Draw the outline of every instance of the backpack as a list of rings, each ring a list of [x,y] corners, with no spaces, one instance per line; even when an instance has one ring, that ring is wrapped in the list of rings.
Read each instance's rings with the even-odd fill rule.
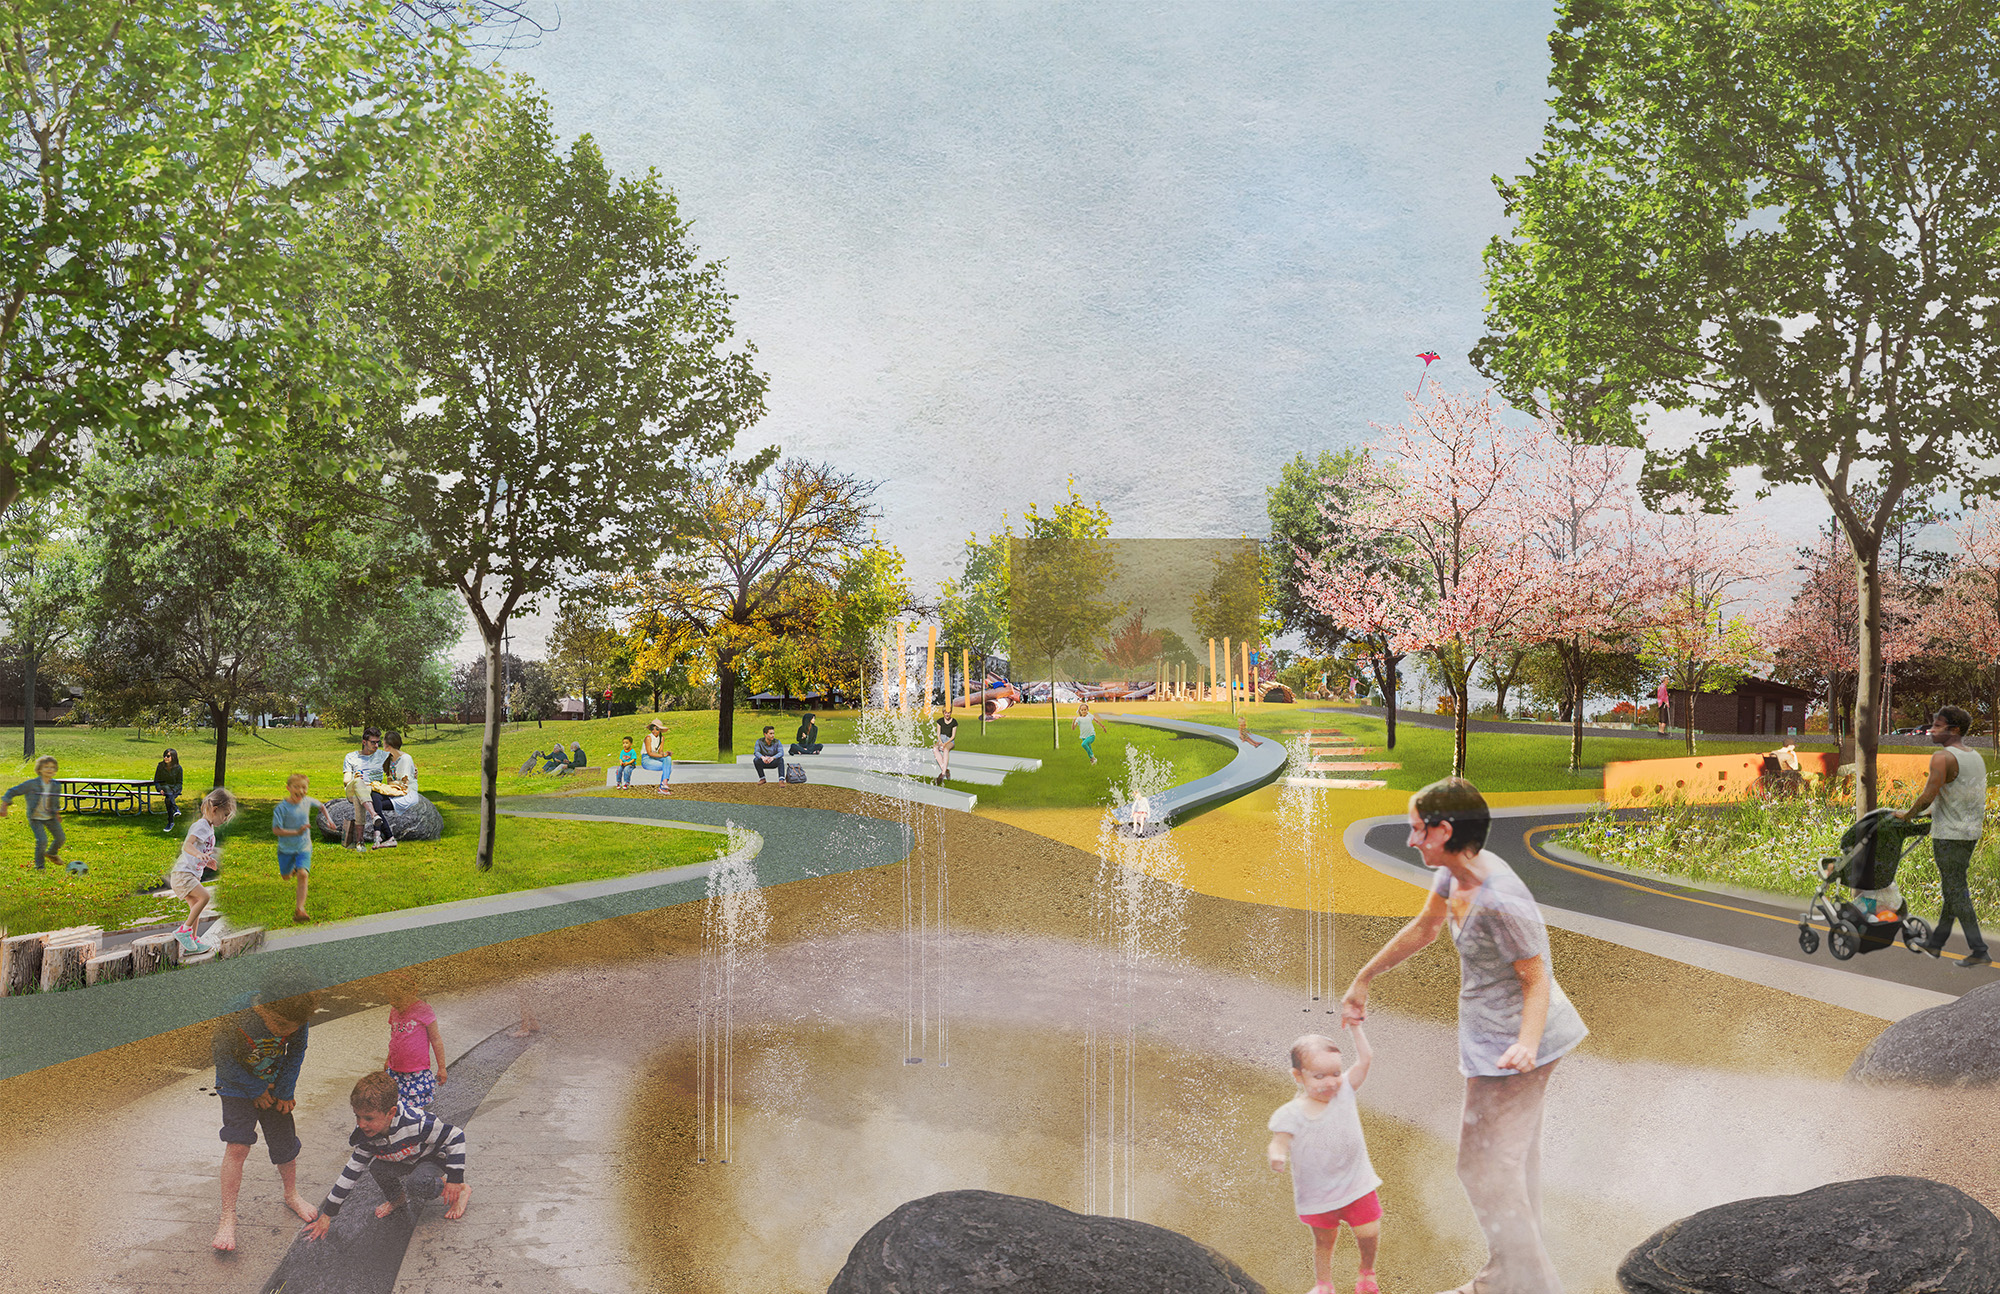
[[[783,779],[786,783],[797,784],[806,783],[808,779],[804,768],[800,764],[787,762]]]

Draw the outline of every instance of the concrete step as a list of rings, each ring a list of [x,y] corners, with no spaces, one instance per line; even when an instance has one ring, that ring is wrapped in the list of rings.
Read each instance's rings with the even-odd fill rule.
[[[1381,789],[1387,786],[1386,781],[1369,779],[1344,779],[1288,776],[1281,779],[1283,786],[1311,789]]]
[[[1400,762],[1382,761],[1337,761],[1313,760],[1304,765],[1309,772],[1354,772],[1396,770],[1401,768]]]

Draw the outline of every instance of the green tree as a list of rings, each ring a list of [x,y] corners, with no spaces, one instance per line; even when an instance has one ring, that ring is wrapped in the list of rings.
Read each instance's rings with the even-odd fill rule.
[[[869,543],[850,557],[835,584],[829,604],[827,644],[834,649],[827,666],[833,672],[826,682],[834,686],[863,677],[878,632],[889,622],[907,615],[923,615],[928,609],[919,604],[905,574],[905,559],[898,548],[881,543],[872,537]],[[865,701],[865,684],[861,694]]]
[[[558,684],[583,698],[587,714],[595,708],[608,718],[601,693],[629,670],[630,645],[626,637],[617,629],[597,595],[590,590],[573,590],[563,596],[548,639],[549,663]]]
[[[1058,661],[1067,654],[1099,655],[1113,621],[1125,613],[1124,605],[1109,600],[1107,592],[1116,578],[1116,562],[1109,541],[1110,516],[1100,503],[1085,504],[1071,483],[1067,500],[1055,505],[1045,517],[1032,502],[1026,512],[1024,536],[1010,541],[1007,567],[1009,574],[1009,642],[1023,658],[1048,662],[1053,746],[1060,746],[1055,690]]]
[[[400,575],[370,581],[365,596],[355,600],[341,585],[399,539],[378,524],[362,531],[342,529],[324,537],[317,546],[313,588],[327,595],[308,599],[302,609],[300,632],[301,675],[296,684],[298,699],[328,722],[346,726],[394,726],[456,707],[451,670],[445,654],[459,639],[463,612],[453,594]]]
[[[1008,558],[1009,546],[1014,537],[1010,525],[980,541],[975,533],[965,541],[959,578],[943,582],[940,599],[943,643],[952,651],[969,651],[978,661],[983,671],[989,658],[1006,657],[1010,650],[1008,622],[1010,612]]]
[[[1698,412],[1704,424],[1687,443],[1649,446],[1643,482],[1650,498],[1686,491],[1722,507],[1734,468],[1758,468],[1762,488],[1807,481],[1819,488],[1854,553],[1859,651],[1856,812],[1874,808],[1878,683],[1883,669],[1881,560],[1885,531],[1905,493],[1948,485],[1974,497],[2000,489],[2000,331],[1992,327],[1993,277],[2000,264],[2000,134],[1989,127],[2000,111],[2000,4],[1934,0],[1888,5],[1707,0],[1567,0],[1553,38],[1553,116],[1527,174],[1498,186],[1515,229],[1486,251],[1490,331],[1473,356],[1516,404],[1552,409],[1588,438],[1639,440],[1630,410],[1646,402]]]
[[[115,448],[147,454],[202,452],[270,447],[281,427],[281,411],[259,397],[271,358],[318,343],[294,307],[300,232],[310,209],[334,194],[373,204],[382,169],[421,148],[467,73],[457,28],[451,23],[397,23],[389,0],[122,0],[117,4],[27,0],[0,10],[0,92],[11,146],[0,155],[0,240],[8,270],[0,294],[0,508],[72,486],[88,461]]]
[[[1192,600],[1192,621],[1201,638],[1229,639],[1233,648],[1238,644],[1258,640],[1264,603],[1264,549],[1247,541],[1215,556],[1209,584],[1196,591]]]
[[[84,627],[85,610],[101,554],[70,532],[64,511],[41,501],[17,503],[0,514],[0,612],[0,641],[9,647],[22,672],[24,714],[23,759],[32,761],[36,752],[36,714],[39,676],[49,661],[79,637]]]
[[[558,152],[545,102],[520,91],[494,100],[436,158],[436,181],[416,219],[373,228],[347,219],[336,230],[356,273],[344,284],[358,308],[373,307],[365,325],[392,341],[402,381],[377,402],[373,428],[395,463],[387,488],[431,547],[431,580],[458,591],[480,632],[488,660],[488,699],[482,755],[479,868],[491,867],[503,683],[502,640],[511,618],[545,597],[654,554],[677,528],[697,463],[729,450],[738,432],[761,415],[764,385],[747,348],[731,350],[733,327],[718,265],[700,262],[674,200],[655,175],[615,180],[588,135]],[[421,188],[424,175],[413,169],[404,182]]]
[[[1348,639],[1347,629],[1319,609],[1304,593],[1308,561],[1335,549],[1366,541],[1367,533],[1346,523],[1357,507],[1356,489],[1361,455],[1354,450],[1323,451],[1313,460],[1302,451],[1282,467],[1279,482],[1267,489],[1267,512],[1271,532],[1268,544],[1268,609],[1281,634],[1300,634],[1312,654],[1330,654]]]

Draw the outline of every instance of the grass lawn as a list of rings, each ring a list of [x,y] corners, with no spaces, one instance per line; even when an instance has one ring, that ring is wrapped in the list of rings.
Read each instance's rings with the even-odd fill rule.
[[[482,874],[472,866],[477,842],[477,798],[434,795],[444,822],[442,839],[359,853],[316,841],[308,908],[317,920],[334,920],[533,888],[625,875],[708,860],[724,846],[722,834],[616,824],[498,818],[494,867]],[[32,869],[33,839],[18,805],[0,825],[0,927],[18,933],[87,924],[114,929],[185,917],[186,905],[170,896],[153,898],[137,890],[158,883],[177,855],[180,837],[162,834],[162,816],[65,815],[66,858],[82,859],[91,869],[84,877]],[[270,827],[273,797],[245,799],[238,816],[218,833],[224,870],[215,883],[218,909],[235,925],[287,929],[292,923],[293,882],[279,879]]]

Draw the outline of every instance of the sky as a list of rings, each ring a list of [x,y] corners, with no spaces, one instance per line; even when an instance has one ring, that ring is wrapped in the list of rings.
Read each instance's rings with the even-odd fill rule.
[[[1078,492],[1106,506],[1117,538],[1262,537],[1266,491],[1293,454],[1361,445],[1401,417],[1428,350],[1441,353],[1430,378],[1456,391],[1488,385],[1464,357],[1482,333],[1481,249],[1504,225],[1491,177],[1519,173],[1545,125],[1551,7],[1544,3],[806,4],[585,0],[562,7],[558,28],[502,60],[542,88],[565,140],[589,133],[618,173],[656,171],[677,199],[703,257],[723,261],[737,326],[769,379],[768,413],[738,444],[746,452],[768,445],[878,481],[879,536],[901,549],[920,593],[955,574],[965,539]],[[1827,514],[1815,493],[1793,487],[1756,508],[1785,540],[1804,544]],[[550,612],[517,625],[515,651],[540,656]]]

